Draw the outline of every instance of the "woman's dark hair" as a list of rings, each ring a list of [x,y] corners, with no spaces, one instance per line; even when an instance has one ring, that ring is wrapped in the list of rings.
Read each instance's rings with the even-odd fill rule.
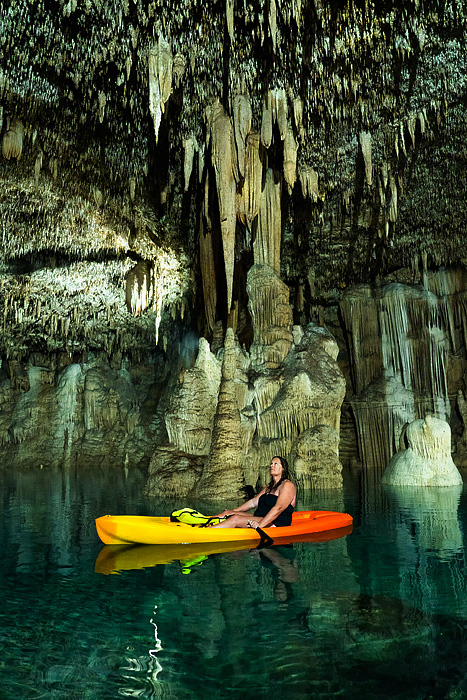
[[[272,457],[272,459],[278,459],[280,462],[283,469],[282,475],[279,481],[274,486],[274,480],[272,477],[266,489],[266,493],[270,493],[274,490],[275,491],[279,486],[282,482],[289,479],[289,466],[287,460],[281,456],[277,455]]]

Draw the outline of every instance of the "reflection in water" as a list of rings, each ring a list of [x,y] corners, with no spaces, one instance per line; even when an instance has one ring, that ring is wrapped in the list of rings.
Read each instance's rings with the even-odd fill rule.
[[[382,489],[397,506],[400,513],[400,526],[405,527],[414,535],[415,545],[425,552],[432,551],[441,559],[448,558],[463,550],[463,540],[458,517],[458,509],[463,486],[421,488],[417,487],[384,485]]]
[[[130,547],[101,549],[94,527],[94,518],[106,512],[149,514],[163,509],[140,498],[139,480],[90,477],[86,483],[65,475],[44,473],[1,477],[0,534],[4,548],[0,569],[0,695],[3,700],[33,700],[37,698],[107,700],[123,697],[193,700],[249,699],[330,700],[340,696],[348,700],[414,700],[467,698],[467,622],[463,536],[467,520],[467,494],[444,489],[433,491],[367,490],[362,504],[354,482],[343,492],[307,494],[300,507],[348,511],[355,517],[353,534],[338,539],[273,546],[262,550],[196,551],[189,546],[178,552]],[[107,573],[120,569],[120,575],[102,576],[94,570]]]

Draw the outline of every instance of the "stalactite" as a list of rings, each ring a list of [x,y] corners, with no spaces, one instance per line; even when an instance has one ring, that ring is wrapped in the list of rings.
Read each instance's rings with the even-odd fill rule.
[[[251,231],[253,222],[259,212],[263,169],[259,154],[260,144],[260,135],[249,132],[246,142],[245,167],[244,180],[241,194],[237,194],[237,217],[248,227],[248,231]]]
[[[236,95],[233,101],[232,107],[235,141],[237,151],[238,167],[241,178],[245,177],[245,147],[247,137],[251,129],[252,113],[250,101],[248,97],[244,95]]]
[[[2,149],[3,157],[8,160],[13,159],[19,160],[21,157],[23,146],[24,128],[22,122],[17,119],[13,119],[9,127],[5,132],[3,136]]]
[[[276,49],[277,22],[277,15],[276,0],[269,0],[269,9],[268,20],[270,33],[274,52]]]
[[[197,143],[196,139],[192,134],[188,139],[184,140],[184,188],[185,192],[188,190],[193,166],[194,157],[197,150]]]
[[[261,133],[261,142],[265,148],[269,148],[272,142],[273,130],[273,113],[274,109],[273,104],[273,97],[271,91],[268,91],[264,99],[262,112]]]
[[[216,184],[218,197],[224,260],[224,266],[227,284],[227,311],[230,311],[232,303],[236,217],[236,183],[234,175],[234,162],[236,158],[233,145],[233,132],[231,120],[225,113],[221,105],[217,102],[212,105],[208,113],[208,124],[211,132],[212,154],[212,161],[216,176]]]
[[[359,135],[360,143],[364,160],[365,168],[365,175],[367,183],[370,187],[372,184],[372,157],[371,138],[371,134],[367,132],[362,131]]]
[[[212,234],[209,227],[205,231],[201,230],[200,235],[200,263],[202,279],[204,303],[204,309],[207,323],[210,330],[214,330],[217,299],[217,289],[216,284],[215,261],[212,240]]]
[[[397,187],[395,179],[392,173],[389,176],[389,184],[391,196],[389,206],[389,221],[394,222],[397,220],[397,210],[398,202]]]
[[[318,174],[312,167],[301,167],[299,170],[299,176],[302,192],[304,198],[309,197],[315,203],[318,199],[319,195]]]
[[[226,22],[229,36],[231,44],[233,44],[235,39],[234,22],[234,14],[235,0],[226,0]]]
[[[162,116],[161,101],[161,97],[158,72],[158,51],[154,48],[150,50],[148,57],[148,70],[149,92],[149,111],[153,121],[156,140],[157,144],[159,134],[159,130]]]
[[[283,162],[284,178],[288,186],[289,192],[291,195],[296,179],[297,151],[298,147],[294,137],[293,131],[289,126],[284,141],[284,149]]]
[[[276,180],[274,173],[272,169],[267,169],[264,188],[261,194],[259,207],[257,235],[253,247],[255,264],[268,264],[278,275],[280,272],[280,250],[282,229],[281,214],[281,183],[280,179]]]
[[[278,126],[281,140],[284,140],[286,136],[288,127],[288,106],[286,92],[284,88],[277,88],[272,91],[274,110],[274,116]]]

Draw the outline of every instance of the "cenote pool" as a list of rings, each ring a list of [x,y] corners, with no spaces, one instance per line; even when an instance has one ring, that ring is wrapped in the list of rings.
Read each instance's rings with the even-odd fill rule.
[[[95,532],[94,517],[107,513],[168,514],[172,508],[190,505],[203,509],[200,503],[159,504],[142,498],[142,477],[58,474],[46,471],[0,476],[1,495],[0,630],[0,698],[10,700],[114,700],[120,697],[207,700],[229,698],[281,700],[398,698],[414,700],[467,698],[467,619],[466,560],[464,538],[467,526],[467,491],[461,489],[416,490],[412,489],[384,490],[347,477],[343,491],[301,495],[300,508],[345,510],[355,516],[352,534],[334,540],[212,554],[205,558],[186,551],[174,562],[155,564],[156,552],[124,560],[119,574],[102,573],[120,564],[114,556],[112,567]]]

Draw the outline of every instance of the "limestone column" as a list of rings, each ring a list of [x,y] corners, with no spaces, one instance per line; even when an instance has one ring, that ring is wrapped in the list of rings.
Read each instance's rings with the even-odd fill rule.
[[[197,486],[196,493],[199,498],[214,500],[219,499],[236,499],[241,498],[241,490],[244,483],[242,467],[242,439],[240,415],[237,404],[235,379],[236,363],[236,342],[233,330],[229,327],[226,333],[221,383],[216,413],[214,419],[211,450],[200,480]]]

